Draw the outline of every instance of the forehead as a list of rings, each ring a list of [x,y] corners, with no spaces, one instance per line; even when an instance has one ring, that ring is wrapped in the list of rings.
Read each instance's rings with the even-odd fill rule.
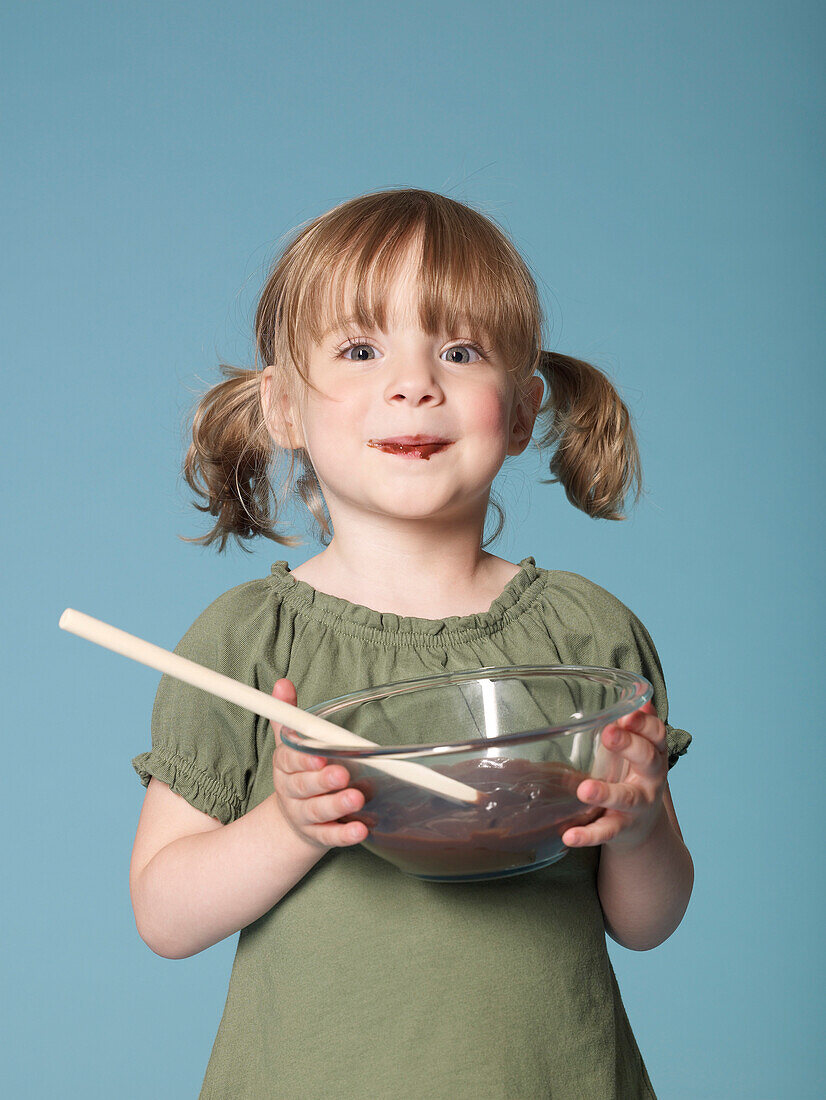
[[[489,339],[486,327],[479,317],[473,318],[453,296],[449,307],[445,308],[442,294],[434,293],[433,278],[423,269],[420,246],[410,246],[391,267],[376,261],[359,275],[344,265],[331,272],[321,293],[314,336],[319,343],[331,335],[361,327],[387,332],[393,329],[417,329],[431,335],[452,335],[460,329]]]
[[[420,252],[409,246],[391,267],[377,259],[359,273],[344,262],[331,271],[322,290],[321,317],[323,327],[322,338],[340,329],[370,322],[374,324],[380,319],[385,324],[396,327],[417,322],[419,313],[419,289],[421,273]]]

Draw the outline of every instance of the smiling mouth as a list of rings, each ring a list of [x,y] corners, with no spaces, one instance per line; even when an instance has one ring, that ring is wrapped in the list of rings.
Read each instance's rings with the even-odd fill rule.
[[[453,441],[445,440],[429,440],[425,438],[421,440],[368,440],[367,445],[387,453],[409,458],[429,460],[432,455],[449,447]]]

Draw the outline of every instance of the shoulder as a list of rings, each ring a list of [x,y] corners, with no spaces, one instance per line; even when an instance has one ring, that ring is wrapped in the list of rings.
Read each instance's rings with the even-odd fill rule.
[[[232,652],[256,648],[256,641],[263,641],[274,629],[277,622],[277,608],[279,599],[267,577],[241,583],[215,597],[194,620],[174,651],[194,659],[210,657],[232,662]]]
[[[597,583],[579,574],[568,571],[539,569],[540,574],[544,574],[546,593],[554,605],[561,611],[583,614],[590,618],[597,618],[608,627],[615,626],[642,625],[632,610],[615,595]]]
[[[544,612],[552,634],[564,648],[565,657],[570,663],[622,668],[643,674],[653,682],[663,678],[660,663],[654,643],[646,627],[630,607],[604,587],[576,573],[558,570],[548,570],[545,577]]]
[[[634,611],[615,595],[600,585],[576,573],[557,570],[546,570],[547,616],[565,628],[556,633],[561,642],[560,654],[564,663],[585,664],[624,669],[641,674],[651,683],[653,691],[652,701],[658,715],[666,725],[670,768],[686,750],[691,741],[691,734],[668,725],[669,707],[666,685],[661,660],[649,631]]]
[[[206,618],[212,621],[231,619],[237,615],[254,616],[264,603],[268,602],[274,594],[270,578],[256,578],[233,587],[215,597],[199,616],[198,620]]]

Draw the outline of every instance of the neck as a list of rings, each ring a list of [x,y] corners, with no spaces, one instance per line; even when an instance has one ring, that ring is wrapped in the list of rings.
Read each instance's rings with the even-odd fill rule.
[[[465,526],[457,525],[386,524],[385,517],[377,517],[354,530],[345,526],[337,530],[329,546],[321,553],[293,571],[296,578],[305,580],[318,590],[376,610],[406,616],[439,619],[485,611],[517,570],[515,566],[480,549],[482,529],[478,520]]]

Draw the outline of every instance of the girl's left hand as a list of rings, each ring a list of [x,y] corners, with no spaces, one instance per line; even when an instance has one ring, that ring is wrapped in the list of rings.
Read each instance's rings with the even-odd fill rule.
[[[665,726],[657,716],[652,703],[648,702],[640,709],[607,726],[602,734],[604,746],[629,761],[629,770],[623,782],[614,784],[588,779],[579,784],[576,793],[578,799],[588,805],[605,808],[605,813],[591,824],[566,830],[560,839],[569,847],[581,847],[607,844],[613,848],[627,850],[638,846],[648,837],[664,810],[663,797],[668,771],[668,758]]]

